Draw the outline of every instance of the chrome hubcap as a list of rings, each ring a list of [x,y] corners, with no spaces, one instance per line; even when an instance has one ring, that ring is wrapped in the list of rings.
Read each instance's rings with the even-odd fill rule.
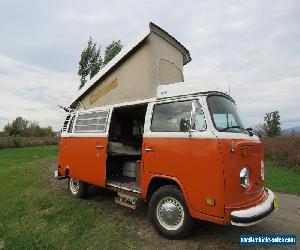
[[[77,194],[79,190],[79,181],[72,178],[70,180],[70,189],[73,194]]]
[[[157,217],[160,223],[165,229],[170,230],[176,230],[183,224],[184,216],[184,211],[182,206],[181,203],[174,198],[172,197],[166,197],[160,201],[157,207],[157,212],[156,210]]]

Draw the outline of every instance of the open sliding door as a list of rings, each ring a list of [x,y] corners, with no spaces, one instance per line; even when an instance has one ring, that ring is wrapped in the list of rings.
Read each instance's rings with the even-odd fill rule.
[[[76,179],[95,185],[105,187],[106,171],[106,157],[108,138],[108,131],[109,110],[97,110],[95,111],[85,111],[79,112],[75,121],[74,130],[72,135],[70,153],[71,151],[70,176]]]

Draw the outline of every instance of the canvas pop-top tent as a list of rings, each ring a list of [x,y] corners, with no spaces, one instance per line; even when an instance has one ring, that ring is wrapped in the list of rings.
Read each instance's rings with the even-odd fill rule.
[[[87,108],[148,98],[155,96],[158,85],[174,83],[183,81],[183,66],[192,60],[188,50],[172,36],[151,21],[147,30],[142,34],[132,43],[125,47],[104,67],[76,93],[70,106],[73,108]]]

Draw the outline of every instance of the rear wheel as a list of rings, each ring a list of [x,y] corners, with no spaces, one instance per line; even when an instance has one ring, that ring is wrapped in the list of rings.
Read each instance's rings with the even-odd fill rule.
[[[74,179],[70,177],[69,179],[68,186],[70,192],[72,196],[79,198],[83,198],[86,197],[88,189],[88,185],[86,183],[79,180]]]
[[[149,205],[148,215],[151,222],[159,233],[168,238],[175,239],[182,238],[186,236],[191,232],[193,225],[193,220],[190,215],[182,193],[176,186],[171,185],[167,185],[160,188],[152,195]]]

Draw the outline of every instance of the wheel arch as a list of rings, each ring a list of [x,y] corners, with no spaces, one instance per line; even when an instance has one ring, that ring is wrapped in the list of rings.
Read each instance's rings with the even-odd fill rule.
[[[153,194],[153,193],[161,187],[167,185],[172,185],[177,186],[182,193],[189,210],[191,210],[191,208],[187,193],[186,194],[186,190],[183,184],[176,178],[171,176],[159,175],[154,175],[150,180],[147,188],[146,199],[148,202]]]

